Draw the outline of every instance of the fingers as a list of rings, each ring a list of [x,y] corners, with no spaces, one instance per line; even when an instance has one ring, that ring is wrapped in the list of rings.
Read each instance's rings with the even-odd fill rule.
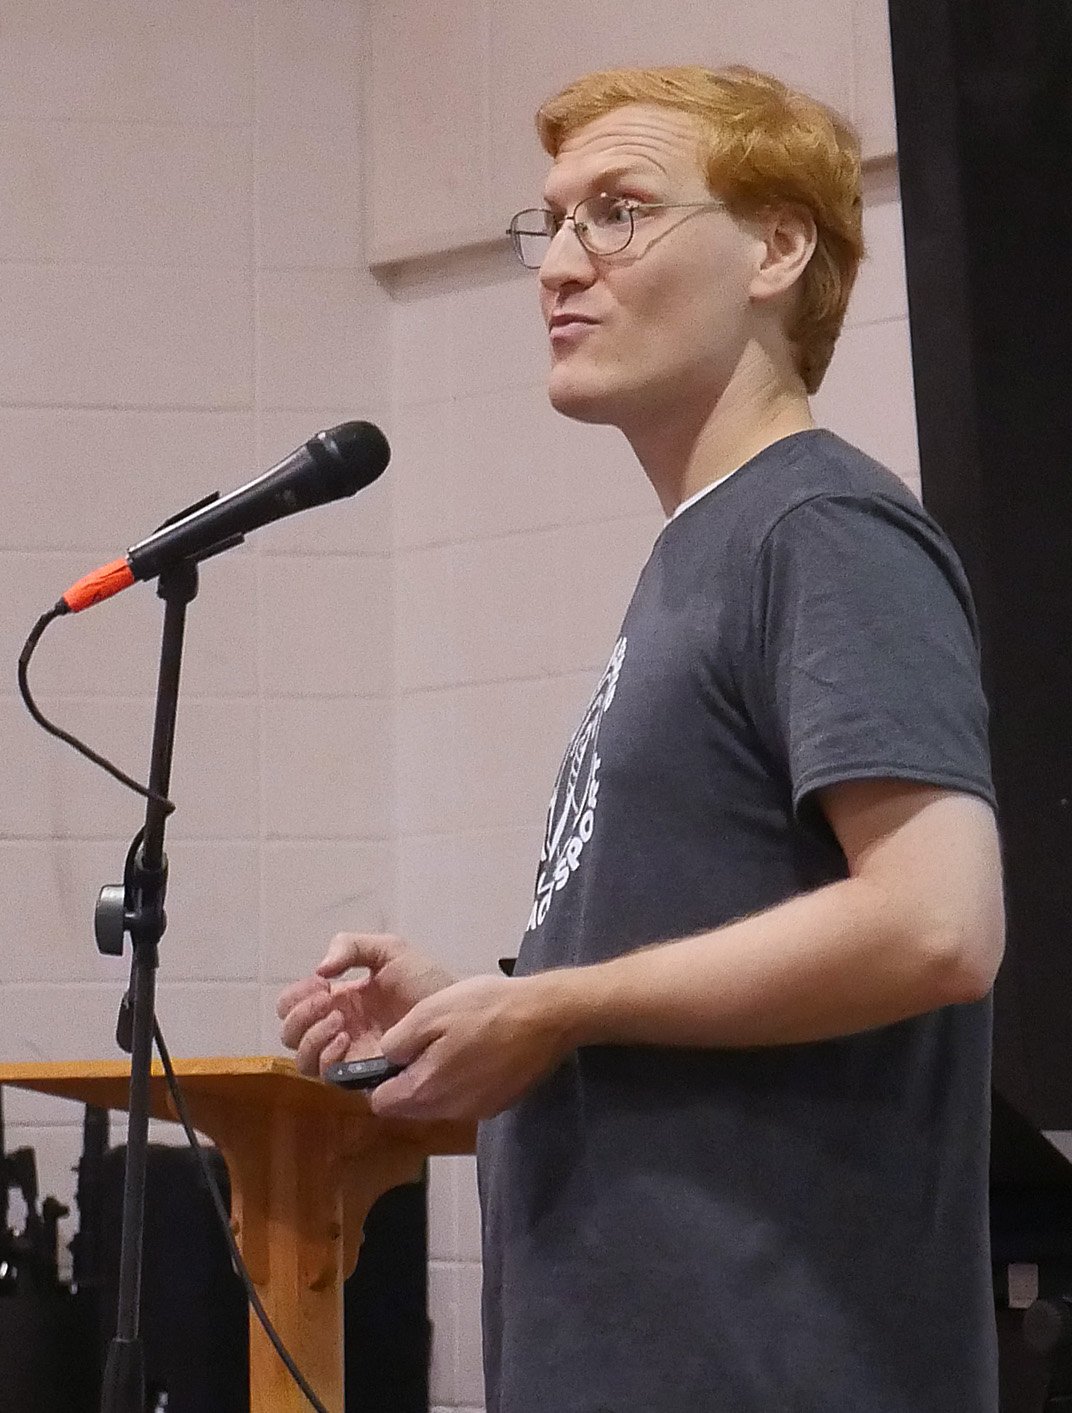
[[[425,1107],[429,1102],[428,1096],[420,1092],[433,1070],[435,1057],[426,1053],[407,1066],[402,1073],[376,1086],[369,1095],[370,1107],[373,1113],[405,1118],[419,1118],[423,1116]]]
[[[328,991],[326,982],[321,977],[306,977],[289,986],[281,992],[276,1004],[276,1016],[282,1021],[302,1001],[315,993]]]
[[[326,1066],[344,1057],[356,1036],[362,1041],[378,1038],[380,1028],[372,1023],[362,1002],[360,981],[331,982],[353,967],[365,967],[372,977],[405,949],[406,944],[392,935],[341,933],[333,938],[326,955],[314,976],[304,978],[285,989],[277,999],[276,1012],[282,1023],[280,1032],[283,1043],[296,1053],[296,1063],[300,1072],[315,1076]]]
[[[474,1104],[479,1102],[468,1082],[463,1089],[459,1077],[455,1072],[443,1041],[435,1041],[398,1075],[375,1087],[369,1094],[369,1105],[372,1112],[383,1117],[426,1121],[461,1118],[470,1115]]]
[[[322,1076],[329,1066],[343,1060],[350,1046],[350,1036],[344,1028],[321,1050],[319,1058],[319,1071]]]
[[[365,967],[374,973],[387,964],[399,951],[403,944],[399,938],[390,935],[370,934],[338,933],[332,940],[323,960],[317,968],[317,975],[322,978],[335,977],[354,967]]]
[[[400,1118],[415,1117],[406,1106],[411,1103],[412,1086],[402,1084],[403,1076],[397,1076],[376,1086],[369,1094],[369,1108],[374,1114]]]
[[[410,1065],[442,1031],[437,1023],[438,1009],[427,1000],[416,1004],[394,1025],[384,1032],[381,1038],[381,1047],[387,1058],[396,1063]]]
[[[280,1031],[282,1042],[289,1049],[296,1050],[307,1030],[324,1019],[333,1009],[337,1009],[335,1000],[326,984],[309,992],[284,1014]]]
[[[338,1010],[332,1010],[326,1017],[307,1029],[301,1039],[296,1052],[296,1062],[298,1070],[304,1075],[315,1076],[321,1072],[322,1054],[330,1044],[338,1045],[340,1037],[345,1035],[343,1016]],[[347,1035],[343,1050],[350,1043]]]

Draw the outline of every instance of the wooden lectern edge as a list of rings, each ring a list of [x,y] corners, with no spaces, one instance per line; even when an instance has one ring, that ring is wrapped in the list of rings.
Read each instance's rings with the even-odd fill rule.
[[[450,1120],[424,1121],[377,1118],[370,1112],[366,1094],[334,1088],[315,1078],[301,1075],[291,1059],[277,1055],[176,1058],[173,1062],[177,1077],[196,1108],[197,1095],[216,1097],[235,1080],[246,1076],[254,1084],[246,1099],[251,1108],[260,1100],[268,1107],[306,1110],[347,1120],[346,1155],[353,1158],[386,1141],[430,1155],[470,1155],[475,1149],[476,1123]],[[117,1111],[127,1109],[128,1059],[93,1059],[78,1061],[0,1062],[0,1083]],[[153,1118],[175,1123],[160,1062],[153,1060],[151,1090]]]

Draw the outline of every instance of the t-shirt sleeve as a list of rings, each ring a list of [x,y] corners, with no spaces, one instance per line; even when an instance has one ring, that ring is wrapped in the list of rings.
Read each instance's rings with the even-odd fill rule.
[[[965,575],[947,540],[924,512],[883,497],[820,494],[786,511],[766,535],[754,559],[747,679],[756,724],[789,773],[794,810],[818,789],[852,778],[896,778],[970,792],[994,804],[989,761],[987,705],[982,691],[975,615]]]

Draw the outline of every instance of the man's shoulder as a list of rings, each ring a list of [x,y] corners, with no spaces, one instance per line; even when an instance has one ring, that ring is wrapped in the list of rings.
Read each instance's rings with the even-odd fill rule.
[[[775,546],[791,545],[795,552],[807,554],[807,542],[817,534],[840,537],[864,551],[862,557],[896,547],[906,534],[942,560],[956,558],[945,536],[911,488],[900,477],[873,457],[826,429],[814,428],[783,439],[764,449],[668,525],[651,560],[653,573],[678,581],[684,576],[692,587],[720,584],[724,593],[736,599],[748,584],[754,586],[757,567],[766,561]]]
[[[775,518],[816,497],[831,496],[854,498],[862,502],[888,500],[901,504],[907,509],[925,514],[918,498],[903,480],[887,467],[865,452],[827,429],[815,428],[772,445],[746,468],[751,474],[740,477],[739,493],[759,510],[767,508]]]
[[[732,479],[738,483],[726,505],[729,548],[752,562],[774,530],[792,529],[801,522],[800,512],[811,506],[820,510],[824,502],[835,502],[843,508],[846,533],[859,534],[896,528],[942,541],[942,533],[912,489],[890,469],[854,445],[825,429],[815,428],[774,444],[740,470]]]
[[[907,513],[929,518],[917,496],[897,474],[863,451],[825,428],[815,428],[795,433],[767,446],[681,515],[681,539],[694,537],[707,539],[721,530],[752,529],[762,534],[778,520],[809,500],[824,496],[852,498],[863,506],[884,501],[902,506]]]

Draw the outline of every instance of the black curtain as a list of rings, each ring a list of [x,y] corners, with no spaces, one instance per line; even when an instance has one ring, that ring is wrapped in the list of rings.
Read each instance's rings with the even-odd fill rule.
[[[1006,857],[1010,944],[996,991],[995,1083],[1013,1104],[1042,1128],[1072,1128],[1072,7],[1067,0],[891,0],[890,13],[911,331],[924,500],[955,541],[973,585],[983,630],[985,676],[992,713],[993,760]]]

